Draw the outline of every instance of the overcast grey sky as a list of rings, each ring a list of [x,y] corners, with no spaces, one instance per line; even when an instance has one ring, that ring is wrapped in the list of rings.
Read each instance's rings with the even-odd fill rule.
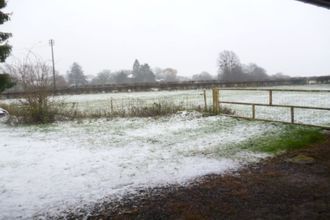
[[[207,71],[215,75],[217,71],[216,60],[221,50],[233,50],[240,58],[242,63],[254,62],[266,69],[269,74],[280,72],[293,76],[322,75],[330,74],[330,10],[292,0],[92,0],[9,0],[8,5],[5,11],[13,13],[11,21],[1,26],[2,31],[8,31],[14,33],[9,43],[13,45],[13,57],[22,58],[30,49],[48,62],[50,58],[50,50],[48,42],[50,38],[55,39],[55,52],[56,68],[64,75],[74,61],[81,64],[86,74],[95,74],[104,69],[118,70],[131,68],[136,57],[143,63],[147,62],[152,67],[172,67],[177,69],[180,75],[190,76],[203,71]],[[6,61],[10,62],[11,58]]]

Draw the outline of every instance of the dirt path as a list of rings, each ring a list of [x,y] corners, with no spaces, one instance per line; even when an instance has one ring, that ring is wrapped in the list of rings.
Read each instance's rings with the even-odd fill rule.
[[[304,149],[290,152],[243,169],[236,173],[222,176],[213,175],[205,177],[202,182],[197,182],[187,187],[175,187],[145,190],[139,198],[128,198],[119,204],[100,204],[89,219],[330,219],[330,134],[327,140],[319,144],[315,144]]]

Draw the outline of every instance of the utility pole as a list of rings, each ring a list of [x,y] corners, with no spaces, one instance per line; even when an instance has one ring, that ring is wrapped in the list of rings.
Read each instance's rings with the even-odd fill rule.
[[[52,62],[53,78],[53,92],[55,96],[56,88],[56,84],[55,69],[54,54],[53,48],[55,41],[52,39],[49,40],[49,41],[51,48]]]

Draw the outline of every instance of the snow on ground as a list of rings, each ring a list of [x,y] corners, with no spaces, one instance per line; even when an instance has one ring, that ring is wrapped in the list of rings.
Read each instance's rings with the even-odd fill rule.
[[[275,133],[280,132],[281,126],[257,122],[248,122],[221,116],[213,117],[203,117],[190,113],[182,113],[171,117],[151,118],[133,118],[129,119],[119,118],[111,120],[100,119],[95,121],[71,122],[59,123],[47,126],[10,127],[0,123],[0,219],[29,218],[38,214],[47,213],[56,214],[70,207],[77,208],[100,201],[106,197],[114,198],[129,192],[133,192],[139,187],[150,187],[175,183],[184,184],[197,177],[212,173],[222,173],[239,168],[243,164],[263,158],[268,155],[239,150],[235,145],[245,140],[258,137],[267,133]]]
[[[162,91],[148,92],[126,93],[93,94],[83,95],[71,95],[61,97],[68,102],[74,102],[78,103],[78,108],[84,111],[98,111],[100,110],[109,111],[110,107],[110,100],[113,99],[113,104],[120,108],[124,108],[130,105],[145,105],[156,102],[163,100],[167,100],[179,105],[189,108],[204,107],[203,90],[180,90],[178,91]],[[273,91],[273,104],[318,107],[330,108],[330,92],[321,92],[317,93],[313,92],[287,92]],[[222,90],[220,93],[220,101],[230,101],[241,102],[260,103],[265,104],[269,103],[269,96],[268,91],[250,91],[228,90]],[[330,126],[330,111],[302,109],[295,109],[295,119],[297,123],[311,124],[315,125]],[[290,122],[291,118],[290,108],[266,107],[256,106],[256,117],[260,119],[267,119]],[[324,84],[320,85],[307,85],[285,86],[263,87],[259,87],[259,89],[285,89],[308,90],[330,90],[330,84]],[[252,117],[252,110],[251,106],[243,105],[224,105],[234,110],[238,116]],[[212,93],[210,89],[206,91],[208,107],[212,105]],[[142,102],[132,103],[132,100],[142,100]]]
[[[273,91],[273,104],[278,105],[287,105],[302,106],[317,107],[330,108],[330,92],[287,92]],[[226,90],[220,93],[220,101],[243,102],[265,104],[269,104],[269,96],[268,91],[244,91]],[[322,110],[303,109],[295,108],[295,122],[299,123],[326,126],[330,126],[330,111]],[[267,119],[290,122],[291,118],[290,108],[284,107],[270,107],[256,106],[256,117],[259,119]],[[252,117],[252,109],[251,105],[237,105],[225,104],[223,105],[235,111],[236,115],[247,117]],[[321,90],[330,89],[329,84],[328,86],[318,87],[306,86],[288,87],[288,89],[303,89],[308,90],[313,89],[317,89]],[[285,88],[287,87],[272,87],[274,89]]]
[[[171,102],[176,105],[182,106],[188,109],[195,109],[198,107],[204,108],[203,90],[178,90],[176,91],[129,92],[74,95],[65,95],[57,98],[68,103],[75,103],[77,108],[82,111],[89,112],[111,112],[111,102],[115,110],[121,110],[126,109],[130,106],[142,107],[163,101]],[[318,93],[312,92],[285,92],[273,91],[273,104],[318,107],[330,108],[330,92],[322,92]],[[241,102],[260,103],[265,104],[269,103],[268,91],[250,91],[228,90],[222,90],[220,93],[220,101],[230,101]],[[295,109],[295,118],[296,122],[300,123],[327,126],[330,126],[330,111],[302,109]],[[290,122],[291,113],[289,108],[270,107],[264,107],[256,106],[256,117],[260,119],[267,119]],[[320,85],[307,85],[285,86],[263,87],[258,87],[258,89],[286,89],[309,90],[330,90],[330,84],[324,84]],[[225,106],[234,110],[238,116],[252,117],[252,110],[251,106],[245,105],[228,105]],[[211,90],[207,90],[207,104],[210,108],[212,104],[212,94]],[[11,103],[18,100],[1,100],[5,103]]]
[[[330,92],[326,92],[330,89],[330,84],[326,84],[322,85],[307,85],[285,86],[263,87],[259,87],[256,89],[280,89],[303,90],[328,90],[321,92],[303,92],[281,91],[273,91],[273,96],[272,103],[276,105],[289,105],[300,106],[317,107],[330,108]],[[220,101],[241,102],[265,104],[269,103],[269,91],[223,90],[220,93]],[[295,108],[295,122],[299,123],[326,126],[330,126],[330,111],[320,110],[303,109]],[[290,122],[291,120],[291,116],[290,109],[285,107],[270,107],[256,106],[256,118],[261,119],[266,119]],[[236,115],[247,117],[252,117],[252,109],[251,105],[238,105],[224,104],[222,105],[235,111]]]

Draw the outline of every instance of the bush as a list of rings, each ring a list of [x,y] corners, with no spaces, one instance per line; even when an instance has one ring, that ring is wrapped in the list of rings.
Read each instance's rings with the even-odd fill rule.
[[[19,100],[20,104],[12,104],[3,107],[13,116],[17,116],[19,122],[31,124],[36,123],[49,123],[55,121],[55,116],[59,109],[63,104],[52,97],[52,93],[51,88],[53,82],[51,68],[46,64],[36,59],[32,61],[28,58],[23,62],[19,62],[13,65],[7,65],[7,72],[16,79],[18,84],[23,88],[23,97]]]

